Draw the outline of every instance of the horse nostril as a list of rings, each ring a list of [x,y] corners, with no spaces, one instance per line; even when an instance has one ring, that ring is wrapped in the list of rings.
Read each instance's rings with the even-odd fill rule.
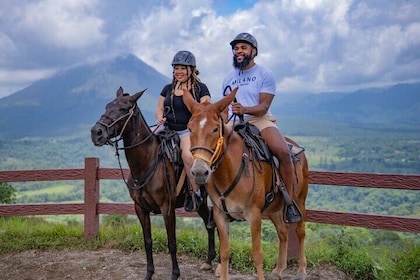
[[[103,134],[103,130],[99,127],[94,127],[96,126],[92,127],[91,132],[91,134],[97,136],[102,136]]]
[[[209,170],[207,170],[204,172],[204,176],[207,176],[205,177],[209,176]]]

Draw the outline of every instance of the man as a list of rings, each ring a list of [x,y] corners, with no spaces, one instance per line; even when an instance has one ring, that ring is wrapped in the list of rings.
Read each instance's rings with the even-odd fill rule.
[[[233,64],[234,68],[225,79],[223,83],[224,95],[227,89],[239,88],[237,93],[235,102],[229,106],[229,119],[234,114],[243,117],[245,121],[255,125],[260,130],[261,136],[265,141],[271,151],[279,159],[279,172],[285,187],[280,183],[280,188],[285,200],[284,218],[286,223],[294,223],[298,222],[303,218],[297,206],[290,198],[293,190],[294,172],[293,165],[287,144],[276,124],[276,120],[270,111],[270,106],[276,93],[276,85],[274,77],[271,71],[255,63],[254,59],[258,53],[258,48],[257,41],[254,36],[248,33],[239,33],[230,43],[233,54]]]

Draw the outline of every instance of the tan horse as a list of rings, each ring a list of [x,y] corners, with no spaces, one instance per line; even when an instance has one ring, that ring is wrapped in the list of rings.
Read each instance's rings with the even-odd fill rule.
[[[289,226],[283,219],[283,213],[284,199],[275,184],[274,169],[270,163],[254,159],[249,149],[244,143],[243,138],[230,127],[225,125],[221,117],[222,113],[234,99],[237,91],[237,89],[216,103],[207,103],[199,104],[192,99],[189,94],[184,94],[183,98],[192,115],[188,126],[191,132],[191,148],[194,158],[192,172],[198,184],[208,182],[207,186],[209,195],[213,203],[214,218],[219,232],[220,274],[220,279],[228,279],[229,245],[229,222],[235,220],[246,220],[249,224],[252,237],[252,257],[256,267],[258,280],[264,279],[263,266],[263,254],[261,244],[261,228],[262,218],[268,217],[275,226],[279,239],[279,252],[276,265],[270,276],[277,278],[281,277],[287,266],[287,250]],[[309,175],[307,159],[302,151],[295,162],[295,182],[293,192],[293,197],[301,211],[304,219],[297,224],[296,231],[299,243],[299,266],[297,274],[298,279],[306,279],[306,258],[304,254],[305,224],[306,211],[305,202],[308,190]],[[274,194],[273,200],[269,203],[266,198],[269,193]]]

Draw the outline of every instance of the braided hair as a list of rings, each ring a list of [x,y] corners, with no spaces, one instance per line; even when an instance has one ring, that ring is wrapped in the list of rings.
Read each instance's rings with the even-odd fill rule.
[[[190,90],[191,88],[194,99],[198,102],[200,101],[200,92],[201,88],[200,88],[199,84],[201,81],[199,77],[198,78],[199,72],[199,70],[194,66],[189,65],[185,65],[187,68],[188,78],[186,82],[183,82],[187,84],[187,89]],[[178,82],[173,74],[172,87],[172,94],[174,94],[175,90],[175,89],[179,89],[181,88],[183,83]]]

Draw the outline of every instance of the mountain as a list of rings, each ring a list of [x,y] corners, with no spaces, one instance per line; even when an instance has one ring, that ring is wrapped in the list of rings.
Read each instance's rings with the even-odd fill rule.
[[[143,62],[133,55],[128,55],[92,64],[87,64],[75,67],[62,72],[50,78],[38,81],[18,92],[0,99],[0,138],[7,139],[26,137],[53,137],[69,135],[85,130],[89,130],[104,112],[106,104],[110,102],[115,96],[117,89],[122,86],[125,92],[132,94],[143,89],[148,88],[146,92],[139,101],[139,105],[148,120],[154,120],[153,116],[157,98],[163,86],[170,82],[169,78],[159,73],[153,68]]]
[[[114,99],[117,89],[121,86],[130,94],[149,88],[139,101],[139,106],[150,125],[154,120],[154,112],[158,96],[163,86],[170,82],[170,78],[163,75],[133,55],[127,55],[91,64],[86,64],[68,69],[52,77],[38,81],[20,91],[0,99],[0,139],[14,139],[28,137],[53,137],[74,135],[82,132],[86,134],[104,111],[105,105]],[[364,89],[353,92],[343,92],[287,94],[278,94],[272,106],[272,112],[283,122],[299,125],[289,119],[299,119],[308,126],[312,122],[341,122],[353,125],[368,125],[380,128],[401,128],[420,129],[420,82],[411,84],[399,84],[389,87]]]
[[[390,87],[361,89],[357,91],[348,93],[338,92],[311,94],[305,94],[296,96],[282,95],[279,97],[281,105],[275,106],[273,110],[281,115],[288,116],[298,116],[302,118],[344,122],[352,124],[360,124],[379,125],[405,127],[412,126],[420,128],[420,83],[413,83],[411,84],[398,84]]]

